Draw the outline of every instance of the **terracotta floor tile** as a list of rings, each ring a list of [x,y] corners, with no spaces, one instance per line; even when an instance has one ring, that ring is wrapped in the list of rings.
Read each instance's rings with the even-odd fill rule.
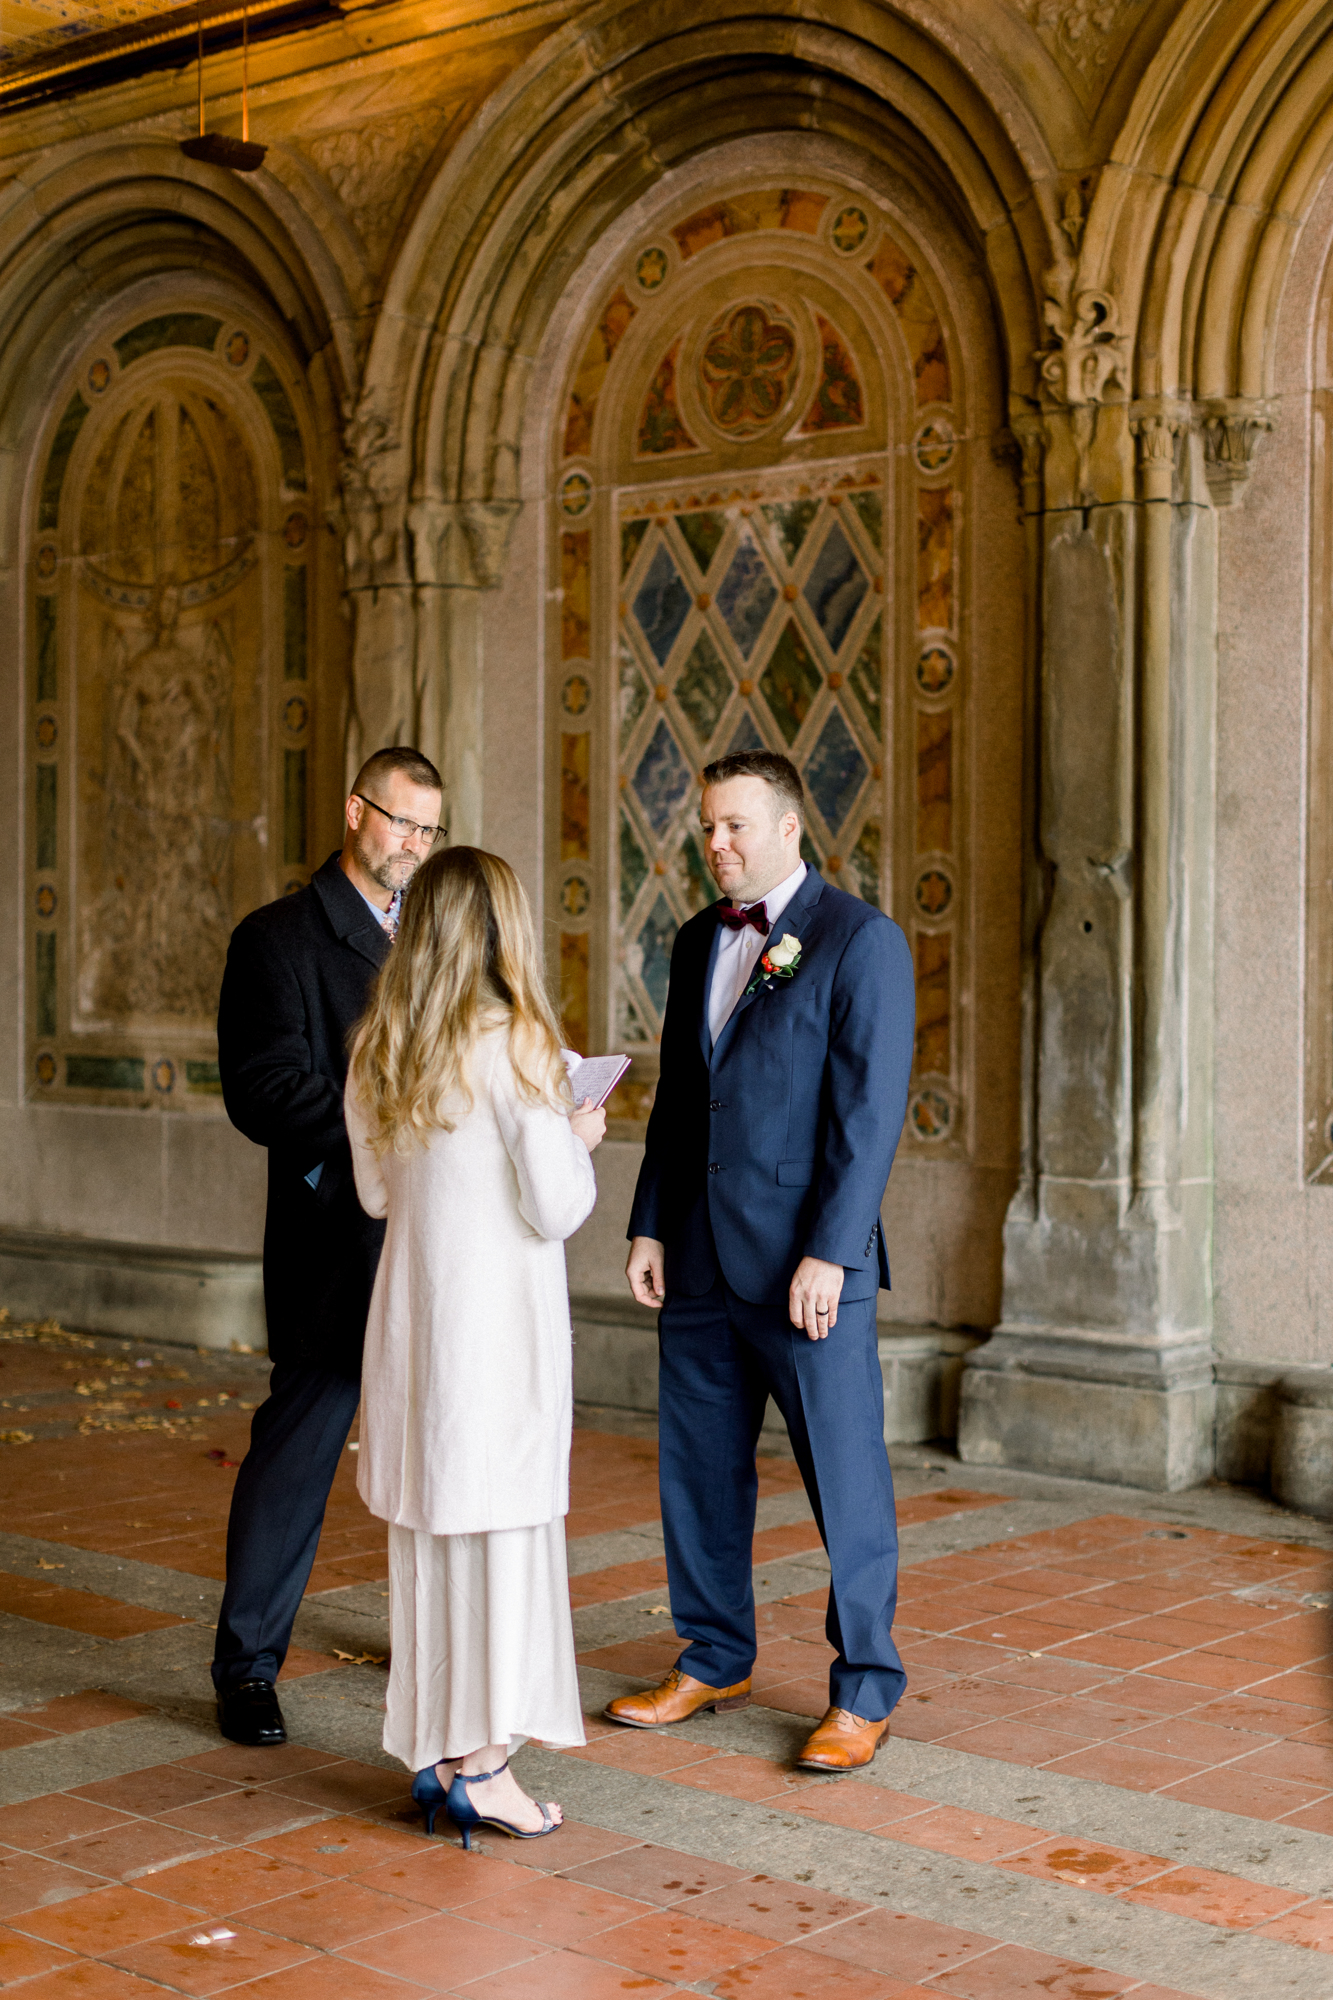
[[[9,1986],[70,1962],[70,1954],[60,1947],[24,1936],[0,1925],[0,1988]]]
[[[281,1790],[288,1797],[320,1809],[345,1814],[390,1800],[410,1798],[410,1779],[402,1769],[388,1770],[352,1761],[346,1761],[280,1781]]]
[[[130,1816],[118,1810],[63,1793],[56,1793],[0,1808],[0,1844],[21,1849],[36,1850],[115,1826],[127,1827],[133,1823]]]
[[[1231,1690],[1242,1688],[1260,1677],[1261,1670],[1253,1663],[1230,1659],[1211,1651],[1192,1651],[1156,1663],[1152,1668],[1153,1674],[1204,1688]]]
[[[60,1734],[77,1733],[152,1712],[150,1707],[101,1690],[91,1689],[52,1699],[38,1708],[19,1712],[16,1719],[30,1722]]]
[[[20,1747],[33,1742],[51,1740],[53,1732],[29,1725],[6,1719],[0,1721],[0,1752]]]
[[[164,1824],[199,1837],[230,1843],[252,1842],[317,1819],[319,1810],[275,1787],[250,1788],[159,1815]]]
[[[794,1771],[789,1763],[730,1753],[670,1774],[673,1782],[733,1797],[757,1801],[783,1799],[822,1783],[816,1775]]]
[[[26,1912],[62,1902],[72,1897],[78,1897],[91,1888],[102,1886],[101,1878],[52,1861],[43,1856],[21,1853],[0,1858],[0,1919],[9,1919]]]
[[[203,1856],[161,1871],[150,1884],[152,1892],[209,1916],[226,1916],[318,1884],[326,1878],[263,1853],[237,1848]]]
[[[54,1907],[25,1913],[22,1930],[92,1957],[180,1929],[195,1913],[165,1898],[125,1885],[103,1886]]]
[[[989,1720],[985,1715],[954,1702],[947,1690],[941,1695],[906,1696],[893,1712],[892,1735],[912,1741],[937,1742],[974,1728],[986,1726]]]
[[[1307,1899],[1300,1894],[1247,1881],[1215,1871],[1199,1868],[1177,1868],[1146,1884],[1126,1891],[1122,1900],[1188,1915],[1201,1922],[1245,1931],[1282,1914]]]
[[[247,2000],[405,2000],[430,1993],[430,1989],[416,1981],[409,1982],[360,1965],[353,1966],[341,1956],[318,1955],[287,1969],[258,1979],[237,1990]],[[160,1989],[152,1989],[159,2000]]]
[[[716,2000],[791,2000],[798,1994],[801,2000],[905,2000],[916,1991],[899,1980],[799,1946],[785,1946],[772,1951],[766,1957],[737,1966],[711,1983]]]
[[[1013,1945],[1004,1945],[943,1973],[935,1984],[960,2000],[1114,2000],[1137,1983],[1131,1976],[1111,1973]]]
[[[284,1938],[253,1930],[234,1919],[195,1919],[190,1927],[133,1947],[108,1949],[106,1959],[128,1971],[189,1995],[209,1995],[304,1961],[311,1956],[307,1948]],[[209,1938],[210,1931],[232,1931],[231,1937]]]
[[[633,1851],[643,1843],[630,1836],[614,1833],[566,1818],[555,1833],[537,1842],[525,1842],[522,1849],[523,1865],[534,1873],[565,1874],[606,1858]],[[515,1843],[505,1841],[504,1836],[494,1836],[506,1853],[518,1851]],[[491,1839],[487,1831],[482,1837]]]
[[[1063,1640],[1063,1629],[1042,1623],[1030,1617],[1010,1615],[990,1618],[959,1630],[954,1636],[958,1642],[990,1642],[1011,1649],[1029,1651],[1054,1650]],[[1080,1636],[1077,1643],[1081,1645],[1092,1642]]]
[[[800,1941],[866,1909],[866,1904],[836,1896],[824,1891],[774,1879],[764,1875],[751,1875],[692,1903],[691,1910],[709,1921],[749,1931],[782,1943]]]
[[[1090,1698],[1107,1703],[1123,1702],[1128,1706],[1144,1710],[1149,1716],[1181,1714],[1196,1709],[1211,1698],[1207,1690],[1159,1676],[1155,1668],[1146,1672],[1134,1672],[1121,1677],[1107,1679],[1090,1692]]]
[[[1047,1768],[1071,1776],[1088,1778],[1138,1791],[1151,1792],[1194,1776],[1198,1768],[1181,1759],[1127,1747],[1115,1740],[1052,1762]]]
[[[152,1817],[196,1804],[205,1799],[233,1794],[238,1788],[209,1774],[185,1770],[173,1764],[163,1764],[113,1778],[93,1782],[72,1789],[72,1796],[135,1814]]]
[[[473,1836],[486,1842],[487,1851],[464,1852],[458,1840],[448,1841],[438,1838],[410,1853],[367,1869],[354,1879],[371,1888],[415,1902],[427,1910],[463,1909],[480,1900],[547,1878],[526,1864],[535,1843],[517,1844],[500,1835]],[[522,1861],[507,1858],[522,1852]]]
[[[581,1881],[560,1877],[529,1878],[500,1893],[466,1905],[468,1919],[554,1947],[571,1946],[642,1913],[633,1901]]]
[[[327,1952],[353,1944],[421,1918],[423,1906],[363,1882],[342,1880],[302,1889],[246,1911],[250,1922],[259,1928]]]
[[[1012,1653],[1007,1649],[998,1653],[995,1646],[978,1644],[955,1636],[928,1641],[914,1650],[913,1655],[922,1665],[948,1670],[959,1674],[982,1673],[1005,1663]]]
[[[0,1611],[58,1628],[113,1640],[178,1626],[186,1622],[173,1614],[153,1611],[94,1594],[0,1572]]]
[[[1224,1766],[1163,1788],[1167,1796],[1187,1802],[1262,1820],[1277,1820],[1305,1805],[1314,1803],[1322,1787],[1301,1785],[1242,1772],[1234,1767]]]
[[[878,1830],[881,1837],[966,1859],[986,1861],[1027,1848],[1045,1835],[1045,1829],[940,1805],[927,1813],[896,1821]]]
[[[1062,1881],[1073,1885],[1112,1893],[1135,1886],[1170,1871],[1174,1865],[1166,1859],[1096,1843],[1081,1842],[1066,1836],[1055,1836],[997,1863],[1003,1868],[1038,1879]]]
[[[418,1983],[432,1990],[451,1991],[494,1973],[546,1955],[546,1946],[449,1914],[437,1914],[342,1951],[342,1959]],[[347,1995],[352,2000],[356,1989],[349,1971]]]
[[[826,1673],[834,1654],[821,1632],[816,1639],[780,1638],[759,1644],[755,1666],[755,1677],[775,1680],[810,1676],[815,1673]]]
[[[1128,1695],[1106,1695],[1099,1691],[1118,1684],[1105,1671],[1044,1653],[1040,1658],[1014,1657],[990,1665],[985,1678],[1021,1688],[1043,1690],[1050,1694],[1074,1697],[1098,1689],[1097,1699],[1129,1699]]]
[[[1125,1638],[1114,1631],[1071,1638],[1061,1643],[1056,1650],[1061,1655],[1124,1672],[1134,1672],[1157,1667],[1174,1649],[1164,1642]]]
[[[1025,1720],[1033,1720],[1032,1711],[1049,1705],[1050,1697],[1048,1691],[1035,1687],[1023,1687],[992,1676],[985,1677],[967,1676],[953,1678],[942,1684],[948,1687],[950,1696],[979,1717],[990,1720],[1020,1716]]]
[[[711,1978],[744,1960],[756,1960],[776,1948],[765,1937],[702,1920],[692,1913],[678,1910],[656,1911],[600,1933],[587,1941],[585,1949],[592,1957],[682,1985]]]
[[[417,1835],[364,1818],[338,1814],[297,1830],[251,1843],[260,1852],[326,1876],[351,1876],[397,1857],[402,1859],[422,1850],[425,1844],[424,1830]]]
[[[81,1958],[27,1982],[18,1991],[25,2000],[161,2000],[162,1989],[116,1967]]]
[[[1195,1719],[1272,1736],[1287,1736],[1326,1720],[1326,1709],[1276,1698],[1264,1689],[1205,1699],[1195,1711]]]
[[[578,1952],[562,1951],[548,1952],[536,1959],[471,1983],[466,1990],[469,2000],[539,2000],[625,2000],[628,1992],[643,2000],[669,1995],[674,1989],[643,1974],[628,1979],[623,1967],[600,1964]]]
[[[1160,1614],[1126,1619],[1118,1628],[1118,1635],[1154,1643],[1161,1642],[1172,1651],[1221,1646],[1225,1635],[1223,1630],[1180,1613]]]
[[[1306,1669],[1279,1675],[1264,1681],[1256,1691],[1264,1697],[1319,1709],[1327,1707],[1333,1696],[1329,1678]]]
[[[823,1717],[829,1706],[829,1691],[827,1679],[793,1680],[767,1692],[764,1705],[783,1712],[808,1718],[813,1722]]]
[[[830,1824],[869,1831],[906,1821],[913,1817],[928,1814],[935,1809],[932,1801],[891,1791],[883,1787],[850,1778],[819,1783],[787,1809]]]
[[[1087,1696],[1046,1701],[1038,1708],[1024,1711],[1022,1721],[1040,1728],[1049,1728],[1086,1740],[1103,1741],[1143,1727],[1154,1718],[1144,1709],[1133,1709],[1128,1704],[1116,1705]]]
[[[1333,1901],[1320,1900],[1310,1902],[1258,1927],[1258,1935],[1326,1952],[1333,1952]]]
[[[1333,1748],[1299,1739],[1287,1739],[1249,1752],[1237,1760],[1233,1767],[1239,1771],[1252,1771],[1264,1776],[1318,1786],[1333,1792]]]
[[[684,1767],[716,1758],[722,1753],[667,1731],[639,1731],[621,1727],[614,1736],[601,1737],[595,1742],[566,1752],[571,1757],[651,1776],[673,1774]]]
[[[311,1770],[339,1764],[345,1760],[325,1752],[317,1751],[290,1742],[262,1749],[227,1743],[220,1748],[178,1760],[179,1768],[202,1772],[242,1785],[280,1783],[283,1779],[301,1775]]]
[[[931,1980],[946,1970],[994,1948],[994,1939],[952,1928],[927,1919],[876,1908],[818,1933],[807,1940],[804,1948],[909,1981]]]
[[[1264,1746],[1250,1733],[1203,1722],[1192,1714],[1157,1720],[1116,1738],[1121,1745],[1183,1758],[1203,1767],[1228,1762]]]
[[[113,1828],[45,1849],[44,1857],[91,1873],[108,1880],[122,1881],[146,1871],[157,1872],[211,1844],[198,1836],[155,1821],[135,1821],[124,1827]]]
[[[1083,1740],[1069,1733],[1039,1727],[1019,1718],[1014,1720],[996,1721],[955,1734],[948,1739],[950,1746],[973,1754],[1000,1759],[1020,1765],[1041,1766],[1083,1748]]]
[[[1310,1831],[1333,1834],[1333,1795],[1309,1806],[1279,1816],[1281,1824],[1294,1826]]]
[[[690,1903],[699,1896],[744,1877],[743,1871],[727,1864],[697,1858],[664,1847],[643,1844],[568,1871],[570,1878],[619,1895],[655,1905],[670,1906]]]

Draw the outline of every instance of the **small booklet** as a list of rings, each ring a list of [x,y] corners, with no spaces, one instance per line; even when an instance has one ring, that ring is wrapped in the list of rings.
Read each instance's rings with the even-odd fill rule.
[[[608,1055],[584,1059],[572,1073],[569,1079],[576,1110],[587,1099],[591,1099],[593,1108],[600,1108],[630,1067],[630,1057],[623,1055]]]

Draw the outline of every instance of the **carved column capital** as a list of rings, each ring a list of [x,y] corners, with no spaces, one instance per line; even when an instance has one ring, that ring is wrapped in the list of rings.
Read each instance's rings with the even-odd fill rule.
[[[1071,408],[1101,403],[1114,382],[1124,389],[1128,364],[1129,336],[1119,331],[1119,308],[1112,295],[1098,290],[1073,291],[1072,287],[1061,295],[1048,295],[1044,307],[1044,320],[1056,343],[1036,353],[1043,390],[1056,405]]]
[[[1240,505],[1248,486],[1260,442],[1274,428],[1277,412],[1270,403],[1250,398],[1216,399],[1203,405],[1199,419],[1204,447],[1205,474],[1214,506],[1219,509]]]

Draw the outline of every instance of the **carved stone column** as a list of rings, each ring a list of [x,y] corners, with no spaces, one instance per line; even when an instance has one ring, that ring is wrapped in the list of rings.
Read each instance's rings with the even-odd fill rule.
[[[366,397],[345,422],[340,511],[332,518],[343,539],[346,597],[353,624],[352,670],[345,763],[348,783],[368,752],[383,745],[412,743],[433,759],[445,779],[445,811],[453,841],[477,842],[482,827],[482,593],[500,584],[517,500],[408,501],[405,455]]]
[[[1036,762],[1027,1093],[1025,1167],[1006,1222],[1003,1322],[965,1366],[959,1444],[966,1462],[1036,1467],[1164,1490],[1192,1484],[1212,1471],[1213,1384],[1209,1286],[1211,1042],[1211,821],[1214,612],[1212,512],[1187,411],[1174,404],[1130,405],[1121,394],[1125,362],[1112,299],[1087,292],[1053,304],[1047,318],[1059,345],[1044,353],[1035,698]]]

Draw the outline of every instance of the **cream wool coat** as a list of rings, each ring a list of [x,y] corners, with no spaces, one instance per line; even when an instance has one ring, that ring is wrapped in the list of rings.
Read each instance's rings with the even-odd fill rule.
[[[479,1036],[470,1068],[474,1105],[449,1107],[456,1129],[437,1131],[407,1155],[373,1153],[365,1111],[349,1085],[344,1106],[360,1202],[371,1216],[387,1217],[387,1234],[370,1305],[364,1355],[358,1489],[373,1514],[402,1527],[450,1536],[542,1525],[566,1514],[572,1417],[572,1339],[563,1243],[585,1220],[595,1204],[596,1182],[589,1152],[560,1111],[523,1101],[514,1082],[507,1024]]]

